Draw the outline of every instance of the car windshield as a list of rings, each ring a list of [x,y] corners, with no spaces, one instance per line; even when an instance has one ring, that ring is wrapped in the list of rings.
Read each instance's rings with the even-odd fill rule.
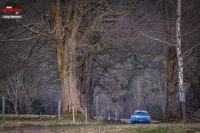
[[[148,114],[147,112],[135,112],[134,115],[145,116],[149,115]]]

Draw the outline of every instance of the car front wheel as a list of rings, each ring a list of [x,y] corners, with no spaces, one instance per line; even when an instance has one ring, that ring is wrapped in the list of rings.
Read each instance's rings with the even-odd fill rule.
[[[131,124],[134,124],[136,122],[131,121]]]

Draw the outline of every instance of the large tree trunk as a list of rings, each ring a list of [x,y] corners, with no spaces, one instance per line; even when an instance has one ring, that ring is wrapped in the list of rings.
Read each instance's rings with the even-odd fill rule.
[[[185,121],[186,117],[185,102],[185,92],[183,86],[183,58],[181,52],[182,52],[181,49],[181,32],[180,30],[181,26],[180,28],[181,22],[181,0],[178,0],[177,3],[177,14],[176,29],[176,34],[177,46],[177,50],[178,66],[178,77],[179,85],[180,101],[180,110],[181,108],[180,112],[182,120]]]
[[[176,60],[175,62],[176,56],[176,50],[174,46],[170,46],[167,57],[167,74],[168,90],[168,103],[167,112],[169,116],[167,117],[172,117],[177,113],[176,109],[177,111],[176,98],[176,89],[175,84],[176,80],[175,73]]]
[[[80,103],[80,98],[79,100],[80,94],[80,90],[78,90],[77,85],[77,78],[78,80],[77,73],[77,58],[76,54],[77,44],[76,36],[78,29],[80,23],[77,16],[77,12],[75,11],[73,16],[74,18],[69,17],[67,21],[65,22],[69,23],[68,26],[68,35],[66,35],[63,25],[63,23],[61,15],[61,8],[59,0],[57,0],[56,6],[55,4],[53,8],[54,16],[54,20],[56,29],[55,30],[56,33],[55,36],[57,43],[57,44],[58,66],[60,71],[60,75],[62,84],[63,106],[63,110],[64,112],[66,111],[71,112],[72,110],[72,106],[74,106],[75,112],[76,113],[79,111],[83,113],[85,111],[81,108]],[[71,9],[72,10],[70,7],[69,10]]]
[[[166,56],[167,72],[167,87],[166,94],[167,92],[166,109],[166,118],[174,117],[177,113],[177,105],[176,98],[177,100],[176,91],[176,76],[175,72],[176,66],[176,47],[174,46],[164,46],[165,56]],[[164,0],[163,3],[163,26],[165,33],[164,38],[166,42],[171,42],[172,38],[172,34],[170,28],[172,25],[173,24],[169,23],[169,20],[173,14],[169,12],[169,10],[170,4],[169,6],[167,0]]]
[[[86,100],[88,111],[89,116],[92,116],[93,104],[93,95],[92,80],[92,65],[93,55],[91,54],[89,54],[86,62],[87,66],[86,64],[87,67],[86,68],[87,73],[86,71],[86,82],[87,86],[86,93]]]
[[[87,108],[88,117],[89,116],[93,115],[92,114],[93,104],[93,97],[92,80],[92,65],[93,55],[90,53],[89,52],[84,62],[81,66],[81,68],[79,68],[82,72],[80,80],[81,87],[80,90],[82,95],[81,99],[82,103],[82,107]]]
[[[78,88],[77,85],[78,80],[77,73],[77,66],[76,47],[76,40],[72,38],[68,38],[67,44],[64,45],[66,46],[62,46],[58,47],[58,59],[61,79],[62,81],[62,86],[63,104],[63,111],[67,111],[71,112],[72,108],[72,106],[74,106],[75,112],[79,111],[83,113],[84,112],[80,105],[80,98],[79,100],[80,94],[80,90],[76,89]]]
[[[77,74],[77,66],[76,49],[76,40],[72,38],[70,38],[68,39],[68,43],[65,47],[66,53],[65,51],[64,58],[63,75],[62,74],[63,84],[63,108],[64,106],[63,110],[65,111],[69,110],[70,111],[72,106],[74,106],[76,112],[76,114],[78,110],[79,111],[83,112],[82,108],[80,106],[80,101],[79,96],[80,98],[80,92],[77,88],[77,83],[78,79]]]

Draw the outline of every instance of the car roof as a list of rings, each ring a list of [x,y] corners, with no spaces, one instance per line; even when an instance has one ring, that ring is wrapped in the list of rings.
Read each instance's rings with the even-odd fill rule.
[[[146,112],[148,111],[142,110],[137,110],[134,112]]]

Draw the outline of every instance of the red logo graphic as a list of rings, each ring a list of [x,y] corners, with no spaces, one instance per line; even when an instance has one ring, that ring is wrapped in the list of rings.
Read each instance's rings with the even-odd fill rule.
[[[12,6],[8,6],[1,11],[4,13],[20,13],[22,10],[22,8],[12,8]]]

